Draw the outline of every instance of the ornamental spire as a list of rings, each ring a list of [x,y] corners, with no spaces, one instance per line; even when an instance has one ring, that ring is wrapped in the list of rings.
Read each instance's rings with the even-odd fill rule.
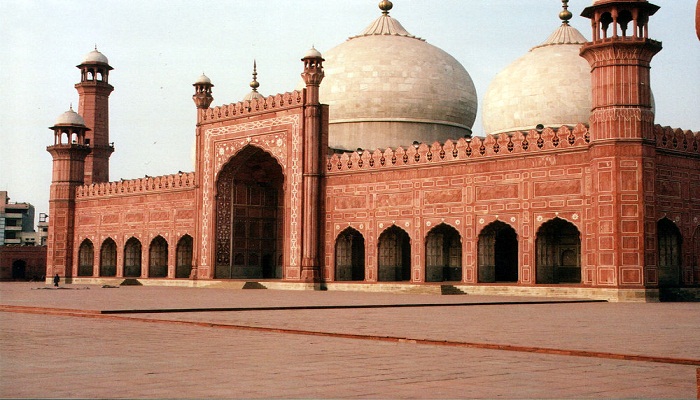
[[[561,25],[569,25],[569,21],[572,17],[572,13],[568,10],[568,4],[569,0],[562,0],[562,3],[563,9],[559,14],[559,18],[563,21]]]
[[[383,0],[379,2],[379,7],[382,11],[382,14],[387,15],[389,14],[389,12],[393,7],[393,5],[391,1],[387,0]]]
[[[260,85],[257,79],[256,61],[254,58],[254,64],[252,78],[253,76],[253,80],[250,82],[250,86],[254,92],[257,92],[257,89]]]

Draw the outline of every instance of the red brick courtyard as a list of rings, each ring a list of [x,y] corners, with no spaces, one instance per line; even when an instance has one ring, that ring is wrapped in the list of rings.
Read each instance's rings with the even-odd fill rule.
[[[130,286],[103,288],[99,286],[66,285],[57,290],[39,283],[0,283],[0,397],[125,398],[592,398],[694,398],[698,395],[696,376],[700,363],[700,303],[637,303],[563,302],[558,299],[339,292],[212,289]]]

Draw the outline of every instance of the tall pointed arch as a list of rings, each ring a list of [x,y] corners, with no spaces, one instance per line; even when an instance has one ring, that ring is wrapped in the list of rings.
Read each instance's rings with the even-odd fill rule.
[[[247,146],[236,154],[220,171],[216,184],[216,257],[215,278],[222,279],[277,279],[282,278],[282,265],[277,261],[282,259],[283,235],[284,194],[283,189],[284,177],[281,166],[270,154],[254,146]]]
[[[462,281],[462,243],[460,234],[455,228],[443,223],[436,226],[427,233],[425,244],[426,247],[425,252],[425,280],[428,282],[457,281]]]
[[[409,281],[411,277],[411,268],[410,257],[411,249],[410,238],[406,231],[394,225],[393,225],[380,234],[378,245],[378,281]]]
[[[500,221],[494,221],[485,227],[479,235],[478,242],[478,276],[479,282],[518,282],[518,241],[517,234],[512,226]]]
[[[365,281],[365,241],[363,235],[352,227],[348,227],[337,236],[335,247],[335,281]]]
[[[538,230],[536,238],[536,283],[543,284],[581,283],[581,239],[579,229],[573,224],[557,217],[544,223]]]
[[[189,235],[185,235],[177,242],[176,257],[176,278],[189,278],[192,269],[193,247],[193,238]]]
[[[148,269],[149,277],[154,278],[162,278],[167,277],[168,271],[168,243],[163,237],[159,235],[152,240],[149,249],[149,264]]]
[[[676,224],[667,218],[663,218],[657,222],[658,265],[658,278],[659,286],[666,287],[678,286],[681,281],[682,247],[682,237],[679,229]]]
[[[88,239],[84,239],[79,248],[78,255],[78,276],[93,276],[94,256],[94,247],[92,242]]]
[[[141,261],[142,247],[141,242],[137,238],[132,237],[126,241],[124,249],[124,277],[140,277],[142,264]]]
[[[108,238],[103,241],[100,250],[100,264],[99,275],[102,277],[111,277],[116,276],[117,256],[117,247],[115,242],[112,238]]]

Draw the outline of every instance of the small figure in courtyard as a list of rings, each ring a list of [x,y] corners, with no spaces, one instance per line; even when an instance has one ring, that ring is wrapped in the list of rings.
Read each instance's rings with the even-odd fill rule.
[[[54,278],[53,279],[54,286],[57,287],[59,286],[60,278],[58,274],[55,274]]]

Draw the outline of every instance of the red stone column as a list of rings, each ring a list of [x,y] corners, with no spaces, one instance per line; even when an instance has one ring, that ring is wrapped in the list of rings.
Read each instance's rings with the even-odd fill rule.
[[[324,76],[322,64],[324,60],[319,52],[312,48],[307,53],[302,60],[304,64],[304,71],[301,75],[306,84],[304,111],[304,124],[302,144],[303,169],[302,176],[302,218],[301,233],[302,243],[301,272],[300,279],[305,282],[318,282],[321,278],[321,263],[320,259],[322,238],[321,222],[321,198],[323,194],[321,187],[323,170],[322,165],[322,107],[319,101],[319,86]]]

